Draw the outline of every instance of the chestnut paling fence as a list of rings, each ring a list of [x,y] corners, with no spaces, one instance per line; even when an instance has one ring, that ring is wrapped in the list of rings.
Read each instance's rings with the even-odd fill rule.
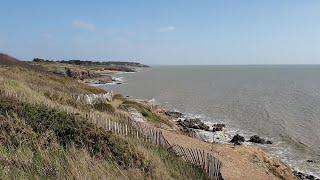
[[[178,156],[200,168],[207,174],[209,178],[215,180],[219,180],[223,179],[221,173],[221,169],[222,165],[221,161],[214,157],[211,153],[204,150],[193,148],[185,147],[180,145],[170,144],[162,133],[161,129],[148,126],[148,125],[142,122],[136,122],[126,115],[119,113],[111,117],[109,116],[105,116],[101,113],[90,112],[85,114],[84,117],[88,120],[94,123],[103,128],[107,131],[111,131],[119,135],[135,138],[142,140],[145,142],[160,146],[164,148]],[[8,97],[15,98],[21,101],[26,101],[25,95],[12,93],[4,90],[0,90],[0,96],[4,97]],[[72,114],[79,114],[79,111],[73,108],[66,107],[62,107],[65,112]],[[51,108],[62,109],[61,106],[57,106],[50,104],[45,104]],[[116,117],[115,119],[121,119],[122,121],[117,121],[113,118]]]

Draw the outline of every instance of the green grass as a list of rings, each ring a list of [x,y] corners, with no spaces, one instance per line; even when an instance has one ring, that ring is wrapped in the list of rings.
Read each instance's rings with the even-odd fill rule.
[[[152,111],[149,107],[143,105],[143,104],[133,101],[127,100],[123,102],[120,107],[124,108],[125,109],[129,107],[130,107],[134,108],[144,116],[147,120],[154,124],[159,126],[162,122],[163,123],[167,125],[171,126],[171,123],[168,121],[160,117],[160,116],[153,112]]]
[[[148,144],[132,138],[131,142],[135,144],[136,146],[140,147],[142,152],[148,151],[145,154],[146,159],[150,159],[151,163],[152,164],[148,167],[152,167],[150,175],[151,179],[159,179],[160,176],[162,180],[163,179],[182,179],[180,180],[189,179],[207,179],[207,177],[201,169],[185,161],[178,157],[173,153],[161,147]]]
[[[92,157],[86,150],[72,147],[67,149],[57,146],[51,146],[45,149],[31,150],[29,147],[23,146],[16,148],[11,148],[0,146],[0,179],[120,179],[143,179],[143,173],[133,173],[128,170],[120,168],[111,161],[103,160]]]
[[[123,101],[126,99],[122,96],[124,95],[119,94],[115,94],[113,97],[113,100],[119,100]]]
[[[93,108],[97,110],[102,112],[113,113],[115,112],[115,108],[110,104],[103,102],[98,102],[99,103],[95,103],[93,106]]]
[[[131,166],[144,157],[140,157],[138,153],[135,153],[134,147],[129,144],[125,141],[117,137],[111,133],[107,133],[106,131],[79,117],[65,112],[47,108],[46,106],[40,105],[32,105],[25,103],[20,103],[14,100],[4,98],[0,100],[0,115],[12,117],[17,117],[24,120],[24,121],[37,135],[42,136],[48,133],[53,133],[60,145],[65,147],[73,145],[77,148],[86,148],[91,153],[96,156],[100,156],[106,158],[115,157],[118,163],[125,166]]]
[[[50,73],[19,67],[0,67],[0,88],[13,93],[23,94],[25,98],[23,102],[13,98],[7,98],[0,96],[0,179],[205,179],[205,175],[197,168],[159,147],[146,144],[140,140],[128,138],[116,135],[101,128],[91,119],[82,118],[88,112],[94,112],[117,121],[122,117],[115,114],[122,109],[114,109],[107,104],[97,104],[96,106],[84,105],[76,101],[70,94],[81,94],[100,93],[105,91],[97,88],[88,86],[71,79],[54,75]],[[149,108],[139,103],[133,102],[126,102],[121,106],[132,106],[144,115],[151,122],[158,124],[166,122]],[[64,111],[65,107],[75,109],[77,114],[69,114]],[[120,95],[117,99],[124,100]]]
[[[55,178],[71,176],[68,172],[64,172],[66,168],[74,168],[75,164],[63,165],[71,157],[79,157],[70,152],[80,152],[85,154],[86,158],[92,162],[97,161],[103,164],[110,170],[116,167],[121,168],[124,173],[132,179],[144,177],[149,177],[153,179],[160,179],[165,176],[168,179],[191,179],[196,177],[196,179],[205,179],[205,175],[196,167],[188,163],[181,160],[173,154],[160,147],[156,147],[137,140],[124,138],[105,131],[86,121],[74,115],[48,108],[42,105],[33,105],[6,98],[0,98],[0,118],[2,123],[0,124],[1,136],[0,140],[5,146],[0,146],[1,155],[0,156],[0,177],[13,178],[12,173],[16,173],[14,177],[27,178]],[[138,176],[131,175],[131,171],[134,169],[138,170]],[[74,159],[74,163],[78,162]]]

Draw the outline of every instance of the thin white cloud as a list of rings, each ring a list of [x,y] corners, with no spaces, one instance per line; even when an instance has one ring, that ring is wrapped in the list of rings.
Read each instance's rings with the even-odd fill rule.
[[[162,27],[158,29],[158,32],[162,32],[160,33],[164,32],[175,31],[175,27],[173,26],[165,26],[167,27]]]
[[[53,37],[53,35],[49,33],[42,33],[41,32],[40,37],[48,39],[52,39]]]
[[[90,31],[94,31],[96,28],[94,24],[88,23],[81,21],[74,21],[73,23],[74,27],[81,29],[89,30]]]

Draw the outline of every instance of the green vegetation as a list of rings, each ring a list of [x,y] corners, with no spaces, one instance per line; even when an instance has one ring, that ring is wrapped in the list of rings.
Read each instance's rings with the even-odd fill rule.
[[[149,67],[149,66],[141,64],[142,63],[134,62],[114,61],[101,61],[83,60],[54,60],[56,61],[51,60],[47,60],[39,58],[34,58],[33,61],[36,62],[41,62],[52,63],[56,62],[68,64],[82,65],[89,66],[99,66],[108,67],[121,66],[128,67],[126,66],[139,67]]]
[[[115,111],[115,109],[111,104],[103,102],[100,102],[96,103],[92,106],[97,110],[103,112],[114,113]]]
[[[155,166],[151,170],[152,174],[150,175],[153,179],[157,179],[161,176],[161,179],[207,179],[207,177],[200,168],[196,167],[195,168],[192,164],[188,163],[162,148],[151,146],[150,144],[142,143],[138,141],[134,141],[136,142],[136,146],[143,145],[144,150],[148,150],[148,152],[145,156],[150,158],[151,160],[152,158],[153,166]]]
[[[184,161],[160,147],[144,143],[139,140],[116,135],[101,128],[90,117],[84,118],[86,113],[91,112],[97,113],[117,121],[122,117],[116,114],[120,110],[104,102],[91,106],[78,103],[72,95],[79,94],[101,93],[106,91],[77,82],[74,80],[47,72],[45,68],[39,68],[35,69],[16,66],[5,67],[0,65],[0,89],[23,96],[23,99],[12,97],[5,97],[0,94],[0,179],[205,179],[205,175],[199,169]],[[152,123],[165,123],[161,118],[149,108],[136,102],[125,101],[121,106],[133,106],[145,115]],[[74,114],[66,113],[65,108],[76,110]],[[120,96],[115,98],[122,101],[126,100]]]
[[[133,146],[129,146],[127,142],[122,142],[120,138],[109,138],[113,135],[105,131],[101,128],[96,127],[95,125],[84,120],[79,117],[55,110],[42,105],[32,105],[24,103],[20,103],[8,98],[2,98],[0,101],[0,115],[5,116],[21,118],[27,126],[31,128],[34,133],[39,136],[50,133],[54,135],[61,146],[65,147],[73,145],[77,148],[85,147],[89,152],[96,156],[101,156],[105,158],[110,157],[110,152],[115,154],[118,161],[127,166],[132,166],[133,160],[137,161],[139,158],[137,154],[132,153]]]
[[[126,99],[122,96],[124,95],[119,94],[115,94],[113,97],[113,100],[119,100],[123,101]]]
[[[156,125],[161,125],[159,124],[163,123],[167,125],[171,126],[171,123],[168,121],[160,117],[160,116],[153,112],[151,108],[144,105],[140,103],[134,101],[126,100],[121,104],[121,106],[120,107],[125,109],[129,107],[135,108],[138,112],[139,112],[148,120]]]

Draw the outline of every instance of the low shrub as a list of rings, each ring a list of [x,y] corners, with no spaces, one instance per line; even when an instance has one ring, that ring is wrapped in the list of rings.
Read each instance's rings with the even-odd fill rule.
[[[119,165],[130,167],[137,167],[141,168],[146,164],[143,164],[143,156],[136,151],[134,147],[125,140],[118,137],[110,132],[107,132],[103,129],[98,127],[93,124],[88,122],[81,118],[71,114],[67,114],[66,112],[55,110],[42,105],[32,105],[25,103],[18,102],[12,99],[2,98],[0,101],[0,115],[7,115],[11,117],[18,117],[24,120],[27,126],[29,126],[37,136],[42,136],[51,130],[53,132],[59,144],[67,149],[71,145],[77,148],[83,148],[87,149],[89,153],[98,157],[101,157],[109,159],[115,159]]]
[[[33,146],[38,145],[37,140],[38,137],[36,133],[32,131],[33,130],[23,124],[23,122],[13,118],[8,117],[0,116],[0,145],[10,146],[17,147],[21,145],[25,145],[35,147]]]
[[[115,112],[115,108],[110,104],[103,102],[97,102],[99,103],[95,103],[93,106],[93,108],[99,111],[104,112],[113,113]]]
[[[123,101],[126,99],[122,96],[124,95],[119,94],[115,94],[112,99],[115,100],[119,100]]]

